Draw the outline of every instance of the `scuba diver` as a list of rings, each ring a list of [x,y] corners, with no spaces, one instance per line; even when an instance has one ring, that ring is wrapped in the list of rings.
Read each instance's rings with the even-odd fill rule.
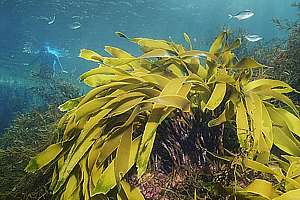
[[[52,49],[51,50],[49,46],[43,46],[43,47],[39,52],[37,58],[30,64],[32,65],[36,63],[38,63],[38,64],[40,68],[38,73],[32,73],[33,76],[37,76],[44,79],[50,79],[54,77],[56,73],[56,68],[59,68],[60,71],[64,73],[68,73],[68,72],[64,70],[60,61],[58,52]]]

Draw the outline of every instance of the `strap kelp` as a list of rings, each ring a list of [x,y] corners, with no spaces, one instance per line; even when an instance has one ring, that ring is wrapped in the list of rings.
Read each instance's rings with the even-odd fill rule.
[[[207,114],[220,114],[217,118],[210,121],[209,126],[218,126],[224,123],[232,123],[236,128],[236,133],[243,155],[242,159],[234,158],[228,159],[239,165],[273,175],[280,181],[284,180],[286,194],[272,187],[272,183],[258,179],[245,188],[235,191],[241,195],[258,195],[266,199],[288,199],[292,195],[299,195],[300,187],[299,170],[300,142],[296,136],[300,136],[300,124],[299,113],[296,107],[286,94],[295,91],[289,85],[279,80],[265,79],[254,80],[252,70],[265,67],[251,58],[236,59],[233,50],[239,47],[241,43],[240,39],[235,40],[232,44],[228,43],[229,32],[224,31],[215,40],[208,51],[195,50],[188,35],[184,32],[184,38],[188,45],[187,50],[183,45],[168,41],[145,38],[131,38],[120,32],[115,33],[120,37],[138,45],[144,53],[139,56],[134,56],[119,48],[108,46],[104,48],[112,57],[105,57],[93,51],[85,49],[81,50],[80,57],[98,63],[100,66],[81,75],[81,80],[92,88],[84,97],[69,100],[59,107],[63,111],[67,111],[59,124],[64,133],[60,142],[49,147],[30,161],[26,170],[32,172],[52,163],[55,167],[51,184],[54,194],[63,199],[90,199],[96,196],[100,198],[114,194],[118,199],[145,199],[138,188],[131,188],[126,175],[135,167],[138,179],[146,172],[158,128],[164,120],[177,110],[189,113],[196,109]],[[286,159],[277,159],[278,167],[271,166],[270,161],[275,162],[271,150],[274,145],[289,155]],[[284,163],[285,168],[280,167],[279,163]],[[281,102],[282,108],[275,102]]]

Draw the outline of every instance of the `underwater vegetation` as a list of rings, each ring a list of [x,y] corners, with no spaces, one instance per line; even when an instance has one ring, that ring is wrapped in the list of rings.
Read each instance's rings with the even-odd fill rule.
[[[24,113],[29,112],[33,109],[43,110],[46,111],[49,105],[59,105],[69,99],[78,96],[80,89],[79,84],[75,82],[70,80],[72,77],[70,73],[66,76],[59,76],[57,75],[55,79],[47,80],[43,80],[36,78],[29,79],[25,82],[24,80],[19,82],[15,81],[9,81],[3,80],[0,85],[0,115],[1,119],[0,126],[0,135],[3,133],[4,129],[9,126],[9,122],[13,119],[20,113]]]
[[[291,84],[296,86],[296,87],[300,89],[300,57],[299,59],[300,51],[300,25],[296,26],[295,26],[290,30],[289,34],[289,38],[288,41],[286,54],[287,58],[285,61],[284,65],[290,69],[290,74]]]
[[[272,21],[275,27],[276,27],[281,30],[288,30],[292,29],[296,26],[299,26],[300,25],[299,23],[299,19],[295,21],[293,21],[285,19],[273,18]],[[290,6],[298,10],[297,16],[300,17],[300,2],[295,2],[290,5]]]
[[[73,98],[77,97],[80,92],[80,87],[78,83],[73,83],[75,82],[69,79],[73,77],[60,75],[59,77],[57,74],[56,78],[54,78],[45,83],[45,80],[40,80],[41,83],[36,86],[31,87],[30,90],[31,93],[40,98],[40,100],[44,106],[51,105],[59,105],[71,98]]]
[[[1,120],[0,125],[0,135],[6,126],[7,127],[10,121],[14,118],[15,114],[15,112],[23,110],[29,103],[29,99],[25,89],[21,87],[15,88],[17,87],[12,87],[8,85],[1,84],[0,87],[0,105],[1,103],[0,112],[0,116]]]
[[[262,70],[258,74],[259,76],[264,77],[271,77],[275,79],[279,79],[286,82],[298,90],[300,89],[300,29],[300,22],[298,17],[297,20],[293,21],[287,22],[277,19],[274,23],[273,19],[274,26],[288,33],[288,38],[279,40],[280,39],[274,39],[270,41],[250,45],[244,43],[237,53],[239,55],[250,55],[260,62],[270,67],[268,69]],[[296,8],[300,11],[299,7],[299,3],[295,3],[291,5]],[[295,96],[292,98],[299,103],[300,101],[299,96]],[[238,35],[246,34],[242,31],[242,29]]]
[[[36,173],[50,166],[54,167],[50,187],[55,198],[60,199],[184,199],[181,195],[186,194],[187,199],[205,198],[210,199],[254,199],[287,200],[300,195],[299,165],[300,161],[300,125],[299,110],[287,95],[291,93],[299,93],[288,84],[279,80],[255,76],[256,72],[267,67],[250,57],[238,58],[234,53],[241,45],[240,37],[229,42],[230,34],[225,30],[215,40],[208,51],[194,50],[189,36],[184,32],[186,46],[169,41],[144,38],[130,38],[120,32],[115,33],[120,37],[138,45],[143,52],[140,56],[136,57],[121,49],[109,45],[104,48],[112,57],[105,57],[91,50],[83,49],[79,57],[101,64],[99,66],[81,75],[80,79],[92,89],[85,95],[69,100],[60,106],[60,110],[66,112],[57,125],[62,134],[58,142],[50,145],[43,151],[30,160],[26,168],[27,172]],[[186,183],[197,182],[197,184],[188,184],[188,190],[181,184],[184,180]],[[169,180],[166,175],[170,171],[175,173]],[[157,186],[157,179],[162,180],[161,188]]]
[[[20,106],[26,110],[20,110],[15,120],[11,123],[10,127],[4,130],[0,137],[0,200],[13,199],[48,199],[52,196],[49,187],[49,181],[52,175],[50,170],[42,170],[34,175],[30,175],[23,170],[30,158],[42,151],[48,146],[57,141],[59,137],[56,128],[56,123],[62,115],[57,108],[58,105],[68,99],[80,95],[79,89],[75,84],[71,84],[66,77],[64,80],[58,78],[52,80],[53,86],[42,84],[37,85],[30,88],[23,85],[19,88],[15,85],[10,87],[9,93],[5,95],[10,103],[14,103],[13,99],[16,98],[22,103],[20,94],[15,91],[23,91],[28,101],[33,101],[34,98],[39,98],[40,103],[36,105],[27,104]],[[15,97],[9,95],[19,95]],[[25,86],[26,90],[22,90]],[[9,112],[4,113],[9,115]],[[12,90],[13,87],[17,89]],[[47,105],[46,109],[44,104]]]
[[[48,188],[51,175],[48,170],[42,170],[33,175],[25,172],[24,168],[31,157],[36,155],[39,152],[43,150],[49,145],[57,141],[58,137],[58,133],[55,130],[55,123],[61,115],[58,111],[56,107],[52,107],[47,111],[42,112],[40,111],[33,111],[27,114],[19,114],[16,119],[12,122],[11,126],[7,128],[0,138],[0,200],[15,199],[50,199],[51,194]]]

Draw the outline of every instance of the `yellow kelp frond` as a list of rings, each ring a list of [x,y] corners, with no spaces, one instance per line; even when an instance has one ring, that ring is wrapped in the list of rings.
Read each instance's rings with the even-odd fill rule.
[[[48,164],[60,154],[61,151],[62,153],[63,148],[62,144],[58,143],[56,144],[50,145],[49,147],[35,157],[31,159],[25,170],[28,172],[34,172],[40,169]]]
[[[93,51],[86,49],[81,49],[79,57],[80,57],[84,59],[96,62],[101,62],[103,61],[103,57],[97,53]]]

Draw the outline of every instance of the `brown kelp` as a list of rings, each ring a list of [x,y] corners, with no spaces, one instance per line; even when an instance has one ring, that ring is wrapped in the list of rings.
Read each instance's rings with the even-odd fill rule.
[[[246,168],[272,175],[281,187],[273,187],[270,181],[258,178],[249,183],[239,184],[236,180],[233,186],[225,189],[233,196],[251,196],[256,195],[268,199],[284,199],[290,195],[299,195],[300,189],[298,180],[299,150],[300,142],[297,138],[300,134],[299,112],[294,104],[285,94],[297,92],[288,84],[279,80],[253,77],[253,71],[266,67],[249,57],[238,59],[232,51],[241,45],[240,37],[230,44],[228,41],[229,33],[225,30],[215,39],[208,52],[193,49],[189,36],[184,34],[188,47],[168,41],[145,38],[131,38],[117,31],[117,35],[139,45],[144,54],[136,57],[121,49],[109,46],[104,48],[112,57],[104,57],[91,50],[83,49],[80,54],[82,58],[100,63],[100,66],[85,73],[79,78],[92,88],[86,95],[70,100],[60,106],[61,111],[67,111],[60,121],[59,126],[64,132],[59,142],[51,145],[31,160],[25,169],[29,172],[35,172],[52,163],[55,167],[50,187],[57,198],[64,199],[104,199],[108,197],[123,199],[145,199],[140,189],[130,184],[130,177],[136,176],[138,180],[145,175],[157,135],[159,126],[166,120],[176,116],[177,112],[192,114],[197,110],[207,116],[212,116],[211,120],[197,123],[207,123],[207,128],[216,129],[210,133],[218,144],[209,149],[204,147],[202,151],[214,158],[229,163],[233,171],[233,176],[237,181],[240,175]],[[236,137],[240,147],[238,153],[227,151],[222,147],[222,142],[225,124],[230,124],[234,127]],[[271,152],[274,145],[287,155],[277,157]],[[284,106],[277,106],[276,101],[281,101]],[[172,156],[171,148],[167,148]]]

